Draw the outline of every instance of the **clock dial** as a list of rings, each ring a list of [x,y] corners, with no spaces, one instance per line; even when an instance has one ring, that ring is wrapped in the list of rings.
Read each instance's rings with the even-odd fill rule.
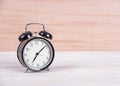
[[[26,43],[23,49],[23,53],[21,54],[23,54],[23,58],[24,62],[28,68],[32,69],[33,70],[40,70],[46,67],[50,64],[53,59],[53,53],[54,55],[53,48],[48,41],[45,40],[41,38],[42,39],[38,38],[35,38],[31,40]]]

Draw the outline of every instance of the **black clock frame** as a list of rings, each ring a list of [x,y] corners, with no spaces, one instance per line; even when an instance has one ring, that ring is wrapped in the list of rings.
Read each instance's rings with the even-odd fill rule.
[[[49,67],[53,61],[54,60],[55,52],[54,48],[50,41],[44,38],[40,37],[31,37],[31,38],[24,41],[20,43],[17,49],[17,57],[19,61],[24,67],[33,71],[37,71],[35,72],[43,70]],[[48,65],[47,65],[43,68],[39,70],[34,70],[28,67],[25,63],[23,56],[23,52],[24,48],[28,42],[29,42],[34,39],[42,39],[49,43],[50,47],[51,45],[52,52],[53,54],[51,58],[52,58]],[[21,47],[22,49],[21,50],[23,51],[20,51],[20,49]],[[21,56],[19,56],[20,53]]]

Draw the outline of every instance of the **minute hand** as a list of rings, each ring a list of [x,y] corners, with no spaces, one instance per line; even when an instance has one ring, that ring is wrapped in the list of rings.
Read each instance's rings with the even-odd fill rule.
[[[37,53],[39,54],[46,46],[45,46]]]
[[[45,46],[37,53],[36,54],[36,55],[32,62],[34,62],[37,57],[39,54],[46,46]]]

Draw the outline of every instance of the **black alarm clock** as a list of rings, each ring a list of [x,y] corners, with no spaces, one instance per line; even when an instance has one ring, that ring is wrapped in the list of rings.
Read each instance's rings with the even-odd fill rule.
[[[53,38],[52,34],[51,34],[45,30],[45,26],[43,24],[39,23],[29,23],[27,24],[26,24],[25,28],[25,32],[20,35],[19,38],[18,38],[21,43],[19,45],[17,51],[17,56],[19,61],[25,68],[35,71],[40,71],[45,69],[49,67],[53,61],[55,52],[54,49],[54,48],[50,41],[48,40]],[[33,36],[33,33],[32,32],[27,30],[29,25],[36,25],[34,24],[38,25],[42,25],[43,29],[42,31],[38,32],[38,36]]]

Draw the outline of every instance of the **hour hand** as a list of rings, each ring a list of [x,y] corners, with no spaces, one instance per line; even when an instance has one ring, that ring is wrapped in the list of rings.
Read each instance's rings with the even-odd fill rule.
[[[32,63],[33,63],[38,55],[38,53],[36,53],[36,55],[33,60]]]

